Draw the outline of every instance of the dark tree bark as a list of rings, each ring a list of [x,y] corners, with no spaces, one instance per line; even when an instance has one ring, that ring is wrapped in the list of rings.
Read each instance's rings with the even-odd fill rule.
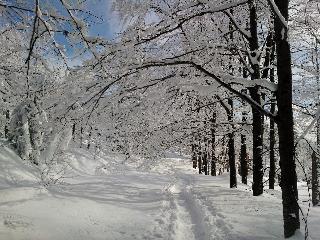
[[[269,159],[270,164],[269,171],[269,189],[274,189],[276,173],[276,169],[275,148],[276,141],[275,134],[275,123],[274,119],[270,118],[269,143],[269,149],[270,147],[269,156],[270,161]],[[268,36],[267,47],[269,50],[268,56],[269,60],[266,60],[265,67],[268,68],[274,65],[275,55],[275,46],[273,30],[272,32],[271,30]],[[274,93],[272,93],[271,100],[271,104],[270,111],[273,115],[275,113],[276,107],[275,99],[276,97]],[[270,82],[275,83],[275,75],[274,68],[270,68],[269,72],[269,76]],[[268,74],[264,74],[264,76],[262,77],[264,77]]]
[[[230,176],[230,188],[234,188],[237,187],[236,167],[235,156],[235,144],[234,140],[233,121],[233,102],[230,98],[228,101],[230,108],[230,109],[228,113],[228,119],[229,123],[232,125],[232,128],[229,134],[228,135],[228,156],[229,160]]]
[[[241,134],[241,145],[240,154],[241,178],[241,182],[244,184],[248,184],[248,161],[247,157],[248,155],[247,151],[246,136],[243,134]]]
[[[4,133],[4,137],[7,138],[9,137],[9,125],[8,127],[10,120],[10,112],[7,108],[7,110],[5,110],[5,120]],[[5,104],[8,101],[6,100],[8,99],[4,98],[2,99]]]
[[[90,149],[91,143],[91,141],[92,131],[90,130],[88,137],[87,149]]]
[[[196,169],[197,167],[197,159],[196,144],[194,143],[191,145],[192,149],[192,158],[193,168]]]
[[[312,155],[312,184],[311,182],[312,188],[312,202],[313,206],[317,206],[319,203],[319,183],[318,179],[319,179],[317,168],[318,170],[320,167],[318,163],[319,163],[318,158],[315,152],[313,152]]]
[[[267,78],[271,75],[271,71],[274,69],[269,67],[272,66],[274,62],[274,35],[272,27],[274,26],[271,26],[271,28],[266,39],[266,51],[264,65],[264,69],[262,73],[262,78]],[[271,79],[270,80],[271,82]]]
[[[230,188],[234,188],[237,187],[236,169],[235,156],[234,136],[234,132],[233,113],[233,103],[232,99],[228,99],[228,107],[220,98],[220,103],[221,105],[225,110],[227,114],[228,121],[231,127],[230,128],[228,135],[227,134],[228,140],[227,144],[228,146],[227,150],[228,160],[228,165],[227,172],[231,171],[230,172]]]
[[[204,173],[205,175],[209,175],[208,166],[208,149],[207,145],[208,146],[206,138],[205,137],[204,142],[205,144],[203,154],[203,167]]]
[[[269,189],[274,189],[276,173],[276,168],[275,149],[276,140],[275,133],[275,124],[274,119],[270,118],[270,123],[269,138],[270,136],[269,143],[270,147],[269,156],[270,161],[269,178]],[[270,112],[274,115],[276,108],[275,98],[274,94],[272,95]],[[273,67],[270,71],[270,81],[274,83],[275,82],[274,75],[274,70]],[[273,63],[274,59],[274,47],[271,56],[271,63]]]
[[[76,127],[76,123],[73,123],[72,128],[72,136],[73,142],[75,139],[75,135]]]
[[[266,79],[269,75],[270,82],[274,83],[275,82],[274,75],[274,68],[271,67],[274,65],[275,51],[274,33],[273,29],[275,24],[271,24],[271,25],[266,41],[266,52],[264,64],[264,69],[262,74],[262,78]],[[269,170],[269,189],[274,189],[275,179],[276,162],[275,161],[275,149],[274,149],[276,141],[275,138],[275,124],[274,119],[270,118],[269,142],[270,151],[269,152],[270,165]],[[270,111],[273,115],[275,113],[275,109],[276,105],[275,100],[275,95],[276,94],[272,93],[271,98],[271,106]]]
[[[9,130],[8,126],[10,121],[10,111],[8,110],[6,110],[5,117],[6,120],[4,132],[4,137],[7,138],[8,138]]]
[[[198,166],[199,174],[202,174],[202,156],[200,155],[198,155]]]
[[[316,125],[316,142],[317,140],[316,152],[313,152],[312,159],[312,200],[313,206],[319,205],[320,201],[320,154],[319,156],[320,148],[320,119],[318,118]],[[320,71],[320,65],[318,57],[317,57],[319,52],[318,45],[318,39],[316,39],[315,44],[315,49],[314,49],[317,55],[313,61],[314,66],[315,64],[316,71],[317,87],[318,99],[315,99],[319,102],[317,103],[320,104],[320,75],[319,77]]]
[[[283,205],[284,235],[286,239],[294,235],[296,230],[300,228],[299,211],[299,207],[297,201],[298,197],[297,182],[296,167],[294,157],[294,130],[292,104],[292,80],[291,57],[290,46],[288,42],[288,32],[287,28],[275,10],[275,32],[276,48],[277,64],[278,86],[278,90],[276,95],[277,99],[278,113],[277,121],[278,127],[280,160],[282,197]],[[280,12],[285,19],[288,20],[288,0],[276,0],[275,2]]]
[[[243,184],[247,184],[248,168],[248,163],[247,142],[246,135],[243,133],[241,133],[240,137],[241,141],[240,156],[240,168],[241,180]],[[242,114],[242,123],[245,124],[247,123],[247,115],[248,115],[246,111],[243,111]],[[243,77],[246,78],[248,77],[247,69],[243,68]],[[242,90],[242,93],[245,94],[248,92],[246,90]],[[245,104],[245,102],[242,103]]]
[[[198,157],[197,155],[198,166],[199,174],[202,174],[202,155],[201,142],[199,142],[198,147]]]
[[[235,144],[234,138],[234,134],[233,113],[233,101],[230,97],[228,100],[228,107],[222,102],[221,102],[227,113],[227,116],[229,124],[231,124],[231,130],[228,135],[228,159],[230,174],[230,188],[236,188],[237,186],[236,170],[235,153],[235,148],[234,144]],[[234,39],[234,34],[233,36],[234,29],[233,24],[231,18],[229,24],[230,38],[230,42],[233,43]],[[231,75],[234,75],[234,71],[233,60],[232,55],[230,55],[229,60],[229,70]],[[230,10],[231,15],[233,15],[233,9]]]
[[[213,115],[211,121],[212,122],[211,133],[211,176],[216,176],[216,163],[215,146],[215,133],[216,117],[216,113],[214,110]]]
[[[241,142],[240,157],[240,161],[241,179],[243,180],[241,180],[243,184],[247,184],[248,168],[247,155],[248,155],[247,151],[246,136],[245,134],[241,134],[240,139],[241,137]],[[242,117],[243,122],[246,122],[246,115],[243,115],[243,119]]]
[[[269,179],[269,189],[274,189],[276,173],[276,169],[275,150],[275,145],[276,141],[275,136],[275,124],[274,120],[270,118],[270,129],[269,134],[270,140],[269,140],[270,147],[269,156],[270,160]],[[271,104],[271,112],[274,113],[275,111],[275,104],[273,101]]]
[[[256,108],[252,108],[253,129],[252,133],[253,141],[253,181],[252,188],[254,197],[260,195],[263,193],[263,160],[262,156],[263,148],[263,134],[264,130],[263,125],[263,116]],[[251,38],[249,39],[250,53],[251,56],[249,57],[251,66],[253,70],[251,77],[252,80],[260,79],[260,69],[259,64],[257,60],[257,51],[259,48],[257,29],[257,18],[256,5],[255,0],[249,0],[250,24],[250,28]],[[256,103],[261,104],[261,97],[259,93],[259,88],[260,87],[256,86],[249,89],[251,97]],[[253,61],[254,58],[257,61]]]
[[[83,128],[81,125],[80,132],[80,148],[82,148],[83,140]]]

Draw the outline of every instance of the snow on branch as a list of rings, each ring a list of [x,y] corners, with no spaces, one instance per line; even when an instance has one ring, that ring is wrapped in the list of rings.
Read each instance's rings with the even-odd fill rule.
[[[230,20],[236,28],[246,39],[250,39],[251,37],[251,36],[250,32],[246,30],[239,25],[237,21],[230,12],[231,11],[224,11],[224,13],[228,16]]]
[[[153,67],[162,66],[170,66],[187,65],[191,66],[196,69],[203,73],[207,76],[213,79],[217,82],[223,87],[225,88],[238,97],[249,104],[254,108],[266,116],[267,116],[275,120],[276,120],[276,115],[266,110],[259,104],[250,97],[249,95],[242,93],[235,89],[230,86],[230,83],[224,81],[221,76],[219,76],[209,71],[202,66],[192,61],[176,60],[175,61],[171,61],[151,62],[145,63],[141,66],[133,67],[133,69],[145,69]]]
[[[268,0],[269,3],[272,10],[276,16],[281,22],[286,29],[288,29],[288,25],[286,20],[284,16],[281,13],[274,1],[275,0]]]
[[[270,91],[274,92],[277,91],[277,84],[273,83],[266,79],[260,78],[262,79],[259,79],[249,80],[245,78],[237,77],[230,75],[224,75],[223,78],[225,82],[231,84],[235,84],[240,85],[246,88],[251,88],[257,86],[259,86],[269,90]]]
[[[194,19],[194,18],[204,16],[208,14],[213,14],[215,13],[228,11],[229,9],[237,7],[247,3],[247,0],[238,0],[240,1],[235,1],[218,5],[214,4],[213,4],[209,1],[203,1],[203,3],[205,3],[210,7],[197,12],[192,11],[191,14],[180,15],[173,19],[172,22],[167,23],[164,25],[157,25],[155,29],[152,29],[154,34],[148,35],[148,32],[146,32],[146,36],[141,38],[140,41],[136,42],[135,45],[139,45],[156,39],[161,36],[171,33],[179,29],[181,29],[184,24]],[[246,35],[248,34],[247,32]]]
[[[312,122],[309,125],[306,130],[302,133],[300,137],[298,138],[297,143],[301,141],[308,133],[313,127],[316,122],[317,122],[320,117],[320,106],[319,106],[316,113],[314,118]]]
[[[35,10],[33,9],[29,9],[29,8],[17,5],[10,4],[5,1],[2,1],[0,0],[0,8],[4,8],[5,9],[10,10],[14,13],[13,15],[18,14],[16,15],[20,15],[21,12],[32,14],[35,14]],[[61,15],[54,14],[50,13],[51,14],[44,12],[43,11],[42,15],[58,20],[62,20],[67,22],[71,20]]]
[[[241,0],[233,1],[235,0],[229,1],[222,1],[225,2],[221,5],[217,7],[217,3],[216,1],[208,0],[200,0],[201,3],[204,3],[209,5],[212,9],[216,9],[218,11],[224,11],[232,8],[237,7],[244,4],[248,2],[248,0]]]

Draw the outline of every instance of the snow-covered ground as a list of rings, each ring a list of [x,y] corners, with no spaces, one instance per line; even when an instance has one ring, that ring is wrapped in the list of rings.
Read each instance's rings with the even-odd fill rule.
[[[239,184],[238,189],[228,189],[228,175],[215,177],[199,175],[192,169],[190,161],[184,158],[167,158],[150,164],[146,163],[125,161],[117,156],[95,157],[90,153],[83,150],[73,150],[68,153],[68,168],[61,179],[57,174],[57,183],[43,186],[39,171],[35,168],[26,164],[11,150],[5,146],[0,146],[0,239],[8,240],[12,239],[39,240],[88,240],[93,239],[116,240],[151,239],[180,240],[233,240],[282,239],[282,209],[279,191],[267,191],[263,196],[253,197],[248,186]],[[319,208],[311,208],[309,228],[311,239],[320,239],[319,231],[320,215]],[[303,239],[303,234],[299,233],[292,239]],[[306,209],[307,203],[302,207]]]

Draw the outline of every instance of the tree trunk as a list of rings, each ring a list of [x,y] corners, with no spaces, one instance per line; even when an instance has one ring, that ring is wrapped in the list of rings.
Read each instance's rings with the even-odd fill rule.
[[[216,113],[214,110],[213,115],[211,121],[212,122],[211,133],[211,176],[216,176],[216,163],[215,146],[215,133],[216,117]]]
[[[90,149],[91,145],[91,140],[92,132],[92,128],[90,125],[90,130],[88,135],[88,139],[87,142],[88,140],[87,145],[87,149]]]
[[[313,206],[317,206],[319,203],[319,175],[317,169],[319,169],[318,158],[317,154],[314,151],[312,154],[312,182],[311,180],[312,188],[312,202]]]
[[[228,135],[228,159],[230,174],[230,188],[236,188],[237,186],[236,170],[235,153],[235,148],[234,144],[235,144],[234,138],[234,134],[233,113],[233,101],[230,97],[230,99],[228,99],[229,109],[225,105],[225,111],[226,109],[229,124],[231,124],[231,130],[229,134]],[[230,38],[230,42],[233,43],[234,39],[233,31],[234,32],[233,24],[230,20],[229,24]],[[232,65],[233,59],[231,55],[230,54],[229,61],[229,70],[231,75],[234,75],[234,70],[233,63]],[[233,9],[231,9],[230,12],[233,16]]]
[[[198,166],[199,174],[202,174],[202,156],[200,153],[198,156]]]
[[[315,198],[316,200],[312,202],[318,202],[315,204],[313,204],[314,206],[319,204],[320,202],[320,120],[318,117],[317,124],[317,130],[316,128],[317,134],[317,146],[316,150],[317,152],[315,155],[315,163],[313,167],[312,165],[312,171],[316,172],[315,178],[316,176],[315,182],[317,182],[317,186],[314,187],[314,189],[315,193],[312,195],[314,200]],[[320,95],[320,90],[319,93]]]
[[[231,131],[228,135],[228,156],[229,160],[230,176],[230,188],[236,188],[237,186],[236,168],[235,157],[235,149],[233,125],[233,102],[231,99],[227,100],[231,110],[228,114],[228,120],[229,122],[232,126]]]
[[[72,126],[72,140],[75,141],[75,135],[76,127],[76,123],[74,122]]]
[[[269,138],[270,136],[269,142],[270,146],[269,156],[270,160],[269,177],[269,189],[274,189],[276,173],[276,169],[275,148],[276,141],[275,134],[275,124],[274,119],[270,118],[270,123]],[[275,105],[274,99],[272,99],[270,112],[273,113],[275,113]],[[274,69],[272,69],[270,73],[270,81],[273,82],[274,82]]]
[[[8,139],[9,137],[9,131],[10,115],[10,110],[8,109],[7,108],[4,112],[5,116],[5,120],[4,133],[4,137]],[[8,99],[4,98],[2,99],[5,107],[5,108],[9,107],[7,105],[7,100]]]
[[[243,133],[241,133],[240,139],[241,139],[240,158],[240,166],[241,176],[241,180],[243,184],[247,184],[248,168],[248,163],[247,154],[248,156],[247,149],[247,143],[246,135]],[[245,124],[247,123],[247,113],[248,112],[244,111],[242,113],[242,123]],[[246,78],[247,76],[246,70],[244,68],[243,70],[243,77]],[[246,90],[243,90],[242,93],[246,94]]]
[[[270,118],[270,129],[269,133],[270,139],[270,147],[269,156],[270,160],[269,177],[269,189],[274,189],[275,181],[276,162],[275,159],[275,149],[274,149],[276,141],[275,136],[275,125],[274,120]],[[275,111],[275,103],[272,102],[271,105],[271,113],[274,113]]]
[[[254,197],[260,195],[263,193],[263,160],[262,156],[263,148],[263,115],[259,111],[252,107],[253,129],[252,133],[253,137],[253,181],[252,188]],[[258,61],[257,51],[259,48],[258,38],[257,31],[257,20],[256,5],[255,0],[249,0],[250,22],[250,27],[251,37],[249,41],[250,51],[250,63],[253,70],[251,77],[252,80],[260,79],[260,69]],[[259,93],[259,88],[260,87],[256,86],[249,89],[250,94],[252,99],[259,104],[261,104],[261,97]]]
[[[299,207],[297,201],[298,197],[296,169],[294,157],[294,130],[292,104],[292,79],[291,58],[290,47],[287,38],[287,29],[275,12],[275,34],[276,42],[277,64],[278,86],[277,96],[278,112],[278,119],[277,117],[279,140],[280,166],[281,170],[281,183],[283,207],[284,233],[284,237],[288,238],[294,235],[296,230],[300,228],[299,213]],[[275,2],[279,10],[285,19],[288,20],[288,8],[289,0],[276,0]]]
[[[205,175],[209,175],[208,168],[208,146],[206,138],[205,137],[204,142],[205,144],[203,154],[203,167],[204,173]]]
[[[196,169],[197,167],[197,156],[196,149],[196,145],[194,142],[192,145],[192,158],[193,168]]]
[[[197,158],[198,162],[198,166],[199,174],[202,174],[202,155],[201,142],[199,142],[198,149],[198,154]]]
[[[274,189],[276,173],[276,169],[275,148],[276,141],[275,134],[275,124],[274,119],[270,118],[270,125],[269,136],[270,138],[269,142],[270,146],[269,157],[270,161],[269,176],[269,189]],[[275,54],[274,37],[272,37],[272,44],[270,44],[272,49],[270,55],[270,65],[273,66],[274,64]],[[276,107],[275,98],[276,98],[275,94],[272,94],[270,111],[273,115],[275,113]],[[275,75],[274,68],[270,68],[270,82],[274,83],[275,81]]]
[[[247,149],[246,140],[246,136],[245,134],[241,134],[241,141],[240,158],[240,165],[242,181],[243,184],[247,184],[248,169],[247,156]]]
[[[80,148],[82,148],[83,140],[83,128],[81,125],[80,132]]]
[[[253,181],[252,185],[253,195],[256,196],[261,195],[263,192],[263,160],[262,156],[263,136],[263,121],[262,117],[260,113],[254,109],[252,110],[253,120],[253,134],[252,132],[253,138]],[[259,99],[257,91],[256,90],[252,90],[254,91],[251,91],[251,96],[257,96]]]
[[[312,200],[313,206],[319,205],[320,201],[320,154],[319,156],[320,150],[320,119],[318,118],[316,125],[317,143],[316,148],[316,152],[313,152],[312,159]],[[318,58],[318,42],[316,38],[315,44],[315,48],[316,56],[314,57],[315,61],[314,62],[316,69],[317,89],[318,98],[316,100],[320,105],[320,75],[319,77],[320,71],[320,66]]]
[[[10,120],[10,111],[8,110],[6,110],[5,116],[6,122],[5,122],[4,137],[7,138],[8,138],[9,131],[9,127],[8,127]]]

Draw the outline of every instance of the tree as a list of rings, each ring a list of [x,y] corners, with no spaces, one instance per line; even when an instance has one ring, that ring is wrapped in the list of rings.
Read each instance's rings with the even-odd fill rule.
[[[253,183],[252,187],[254,196],[261,195],[263,192],[263,161],[262,157],[263,145],[263,116],[261,112],[254,108],[252,110],[253,126],[253,130],[252,134],[253,140]],[[259,54],[258,32],[257,15],[257,3],[253,0],[248,1],[249,15],[249,21],[250,33],[249,44],[250,52],[248,53],[250,61],[251,68],[254,72],[251,74],[251,80],[255,80],[260,79]],[[249,90],[251,97],[257,104],[261,105],[261,97],[259,93],[259,86],[258,85],[249,88]]]
[[[95,58],[97,47],[106,42],[99,38],[88,35],[88,24],[99,18],[85,10],[85,3],[64,1],[59,1],[54,5],[50,6],[41,0],[33,1],[0,1],[0,9],[3,17],[1,38],[7,38],[11,33],[12,41],[4,51],[13,59],[5,59],[2,70],[11,75],[16,75],[16,79],[12,76],[4,78],[7,91],[2,93],[2,99],[5,103],[4,116],[4,134],[17,144],[17,148],[21,148],[22,155],[27,158],[31,157],[35,163],[38,163],[39,149],[50,148],[52,141],[63,132],[63,128],[68,128],[72,121],[61,113],[68,112],[68,108],[73,109],[78,102],[73,100],[79,96],[69,96],[70,106],[63,106],[62,95],[67,93],[57,89],[66,85],[63,80],[71,72],[68,65],[70,54],[63,45],[67,45],[69,49],[73,46],[74,53],[78,51],[79,56],[90,52]],[[42,121],[42,127],[37,123],[42,115],[51,122]],[[27,155],[27,148],[31,148],[34,153]],[[26,123],[26,128],[20,125]],[[65,69],[69,73],[64,74]],[[83,84],[80,88],[86,88]],[[14,129],[19,126],[20,130]],[[25,38],[29,40],[26,44]],[[12,126],[8,127],[10,121]],[[21,41],[16,38],[21,37]]]
[[[291,237],[300,226],[299,215],[297,181],[297,177],[295,168],[294,149],[294,129],[292,103],[292,80],[291,57],[290,46],[288,40],[288,28],[287,21],[289,16],[288,11],[289,0],[278,0],[274,2],[270,0],[271,7],[273,8],[275,17],[275,33],[276,51],[277,63],[278,89],[276,94],[278,111],[277,120],[279,139],[280,167],[281,169],[281,183],[283,206],[284,230],[284,234],[285,238]]]
[[[312,163],[312,182],[311,180],[312,188],[312,199],[313,205],[317,205],[320,201],[320,160],[319,156],[320,136],[319,138],[320,130],[320,123],[317,114],[319,103],[320,82],[319,79],[320,70],[319,59],[319,40],[317,32],[319,20],[319,4],[316,2],[309,2],[307,3],[299,1],[295,1],[295,3],[298,7],[293,15],[293,32],[296,33],[292,41],[295,54],[293,56],[293,62],[295,67],[303,79],[305,83],[303,87],[299,86],[295,89],[295,102],[300,103],[294,105],[299,108],[300,115],[302,115],[316,119],[315,136],[315,141],[310,143],[313,147],[314,154],[311,155]]]
[[[299,227],[299,208],[297,202],[297,179],[295,170],[292,104],[292,77],[290,48],[287,39],[288,1],[269,1],[275,17],[275,33],[278,83],[277,98],[278,112],[277,116],[264,109],[260,104],[260,96],[257,91],[261,85],[255,82],[260,79],[259,62],[262,51],[258,51],[257,18],[255,1],[249,1],[249,15],[250,35],[234,19],[231,13],[226,14],[233,22],[241,36],[248,39],[250,51],[245,51],[249,58],[251,76],[255,86],[248,86],[244,78],[240,83],[251,91],[251,98],[241,93],[230,84],[234,78],[229,75],[223,74],[212,64],[212,60],[217,55],[207,46],[203,49],[207,50],[200,61],[198,54],[202,52],[203,46],[202,41],[208,37],[220,36],[211,30],[207,16],[218,15],[222,11],[226,12],[230,9],[246,3],[236,1],[232,4],[213,6],[204,2],[191,4],[186,7],[182,3],[177,5],[178,9],[174,14],[169,11],[160,11],[162,6],[158,5],[159,19],[163,16],[166,21],[158,21],[148,28],[141,30],[136,38],[129,45],[135,46],[137,51],[142,51],[147,49],[148,44],[153,43],[157,40],[165,41],[162,47],[168,46],[168,35],[178,34],[180,39],[187,38],[183,43],[190,43],[183,53],[179,48],[175,48],[176,51],[164,51],[162,55],[157,55],[157,60],[145,58],[142,65],[129,61],[130,69],[145,69],[158,67],[181,66],[187,66],[207,78],[216,82],[252,106],[255,129],[253,134],[255,146],[253,150],[256,159],[260,159],[262,150],[262,141],[263,123],[262,114],[272,118],[277,122],[279,134],[279,142],[281,174],[281,182],[283,202],[284,228],[285,237],[290,237]],[[263,188],[262,181],[262,161],[254,161],[256,177],[254,184],[255,195],[261,194]],[[126,33],[134,34],[135,29],[139,29],[138,25],[145,26],[143,16],[135,24],[135,28],[130,28]],[[199,40],[190,41],[195,34],[204,37]],[[214,42],[217,46],[208,45],[214,49],[220,48],[216,40],[208,43]],[[200,28],[194,28],[196,23]],[[192,30],[188,27],[191,22]],[[205,32],[200,30],[207,27]],[[228,50],[235,47],[231,45]],[[271,84],[264,82],[267,86]]]

